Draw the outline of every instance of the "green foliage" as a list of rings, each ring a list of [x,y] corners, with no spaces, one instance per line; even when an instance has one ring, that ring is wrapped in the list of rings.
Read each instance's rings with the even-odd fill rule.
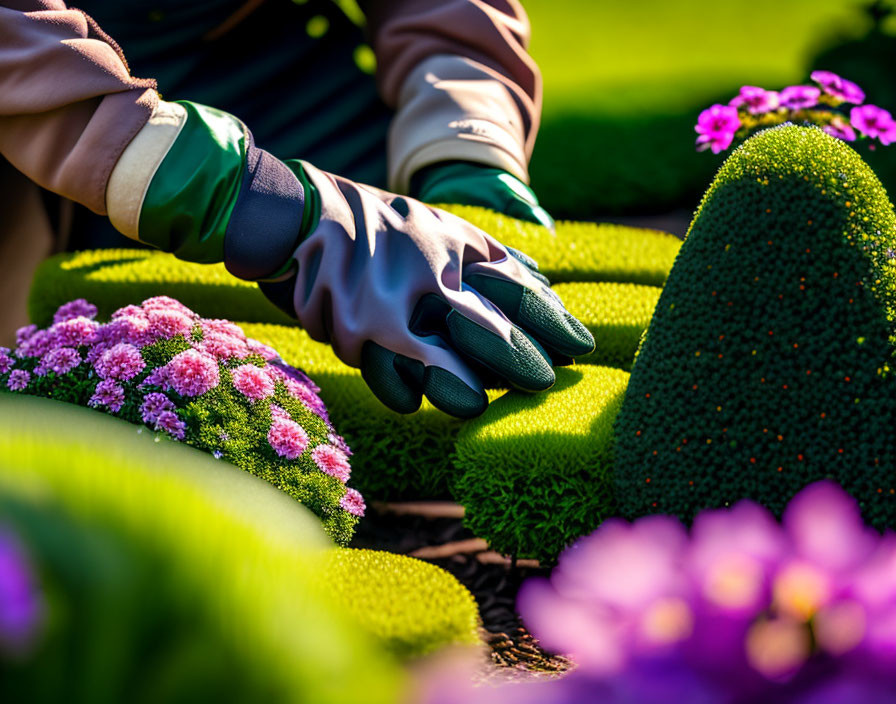
[[[479,642],[478,631],[479,618],[476,603],[469,591],[450,574],[434,565],[402,555],[370,550],[336,549],[329,553],[322,567],[336,596],[343,601],[349,616],[371,633],[391,651],[405,658],[423,655],[449,644],[475,644]]]
[[[44,399],[0,394],[0,492],[4,497],[1,522],[11,522],[24,533],[40,567],[40,578],[50,597],[48,628],[32,663],[0,676],[0,692],[11,701],[81,702],[206,701],[219,697],[228,701],[395,702],[400,676],[395,664],[351,618],[320,567],[331,547],[313,516],[281,492],[239,470],[184,445],[138,432],[134,426],[89,410]]]
[[[549,393],[534,395],[510,392],[492,404],[482,416],[464,426],[457,440],[455,463],[460,473],[455,494],[466,509],[465,523],[499,552],[551,562],[567,544],[593,530],[605,517],[612,515],[613,422],[621,404],[629,374],[622,370],[591,365],[557,369],[557,383]]]
[[[617,427],[617,493],[622,514],[673,513],[689,518],[706,506],[723,506],[747,496],[779,512],[797,491],[815,479],[832,477],[857,498],[868,521],[881,528],[896,520],[896,445],[893,441],[896,393],[892,372],[896,310],[896,217],[879,180],[851,148],[815,129],[786,126],[756,135],[729,158],[705,197],[662,295],[635,364]]]
[[[595,337],[596,350],[589,355],[576,359],[580,363],[589,363],[630,369],[642,334],[647,328],[661,291],[658,287],[630,284],[608,283],[574,283],[570,284],[559,284],[553,287],[569,311],[581,321]]]

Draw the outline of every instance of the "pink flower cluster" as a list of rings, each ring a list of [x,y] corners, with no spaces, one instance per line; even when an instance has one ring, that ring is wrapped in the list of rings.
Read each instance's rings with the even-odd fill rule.
[[[842,140],[852,142],[860,138],[877,139],[883,146],[896,142],[896,122],[890,112],[877,106],[865,103],[865,93],[857,84],[829,71],[813,71],[810,77],[816,86],[802,85],[789,86],[780,91],[769,91],[757,86],[743,86],[735,97],[726,105],[716,104],[700,113],[695,129],[698,134],[696,145],[698,152],[710,149],[717,154],[729,148],[738,132],[744,138],[756,130],[791,121],[818,125],[827,133]],[[847,114],[845,108],[852,105]]]
[[[9,391],[49,396],[60,383],[87,390],[79,403],[146,425],[173,438],[200,446],[219,457],[228,456],[228,443],[239,435],[238,428],[202,435],[197,418],[220,417],[235,402],[256,418],[259,410],[269,406],[271,421],[262,436],[279,461],[297,462],[335,478],[344,485],[350,478],[349,450],[342,437],[334,432],[317,387],[304,373],[285,363],[272,348],[246,336],[241,328],[228,320],[204,319],[173,298],[160,296],[116,310],[105,325],[94,320],[98,308],[82,298],[59,307],[51,326],[43,330],[32,324],[17,331],[17,349],[0,348],[0,388]],[[312,438],[300,422],[303,414],[292,415],[282,406],[297,407],[321,418],[329,432]],[[355,516],[364,515],[364,501],[356,491],[347,488],[340,507]],[[156,361],[163,346],[171,350],[163,363]],[[211,436],[218,438],[217,446],[205,446]]]

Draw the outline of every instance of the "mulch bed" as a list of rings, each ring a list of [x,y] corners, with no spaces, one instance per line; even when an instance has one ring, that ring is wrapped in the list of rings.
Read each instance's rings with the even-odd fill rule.
[[[351,547],[384,550],[423,559],[448,571],[470,590],[477,602],[481,619],[483,641],[489,646],[492,662],[506,674],[509,668],[536,676],[556,676],[570,669],[571,663],[564,657],[547,653],[526,629],[515,609],[516,595],[521,584],[526,578],[536,575],[548,576],[549,570],[530,560],[515,561],[491,551],[484,540],[478,538],[462,525],[463,506],[449,502],[416,502],[412,503],[374,503],[358,526]]]

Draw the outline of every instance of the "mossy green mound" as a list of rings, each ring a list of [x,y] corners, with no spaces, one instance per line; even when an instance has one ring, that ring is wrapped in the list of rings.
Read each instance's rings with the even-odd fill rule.
[[[469,591],[447,572],[431,564],[409,557],[381,551],[346,549],[334,549],[328,555],[322,566],[335,593],[345,604],[348,615],[377,637],[392,652],[404,657],[420,656],[450,644],[475,644],[479,642],[477,630],[479,619],[476,603]]]
[[[703,507],[726,505],[747,496],[779,512],[801,487],[821,477],[833,477],[857,498],[867,519],[879,528],[896,523],[896,382],[892,374],[896,309],[896,222],[891,204],[877,178],[850,147],[818,130],[787,126],[756,135],[730,157],[707,193],[665,287],[635,364],[617,427],[617,493],[621,511],[626,517],[661,511],[689,518]]]
[[[634,359],[640,339],[650,321],[661,291],[660,287],[621,283],[572,283],[553,286],[569,311],[587,327],[596,340],[596,348],[591,354],[577,359],[578,363],[588,363],[629,369]]]
[[[1,395],[0,406],[0,493],[22,504],[35,504],[34,511],[19,510],[17,523],[31,527],[42,563],[46,560],[52,608],[43,646],[34,656],[33,665],[1,678],[7,687],[24,686],[28,701],[198,701],[223,692],[227,701],[395,701],[400,678],[397,667],[369,635],[347,616],[341,600],[330,593],[319,565],[330,545],[315,518],[289,497],[259,479],[193,449],[139,432],[131,425],[86,409],[44,399]],[[39,515],[46,510],[63,514],[58,531]],[[84,528],[84,534],[63,528],[71,520]],[[3,519],[14,514],[6,507]]]
[[[465,524],[501,553],[551,562],[567,544],[591,531],[613,511],[613,423],[620,407],[629,375],[624,370],[590,365],[578,365],[571,368],[557,368],[557,382],[550,392],[533,396],[512,391],[493,403],[481,417],[465,425],[458,437],[455,462],[460,473],[456,488],[456,497],[466,508]]]

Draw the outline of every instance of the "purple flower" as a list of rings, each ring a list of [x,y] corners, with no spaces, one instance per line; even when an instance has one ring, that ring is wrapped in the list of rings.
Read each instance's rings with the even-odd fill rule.
[[[836,138],[846,141],[851,142],[857,139],[856,133],[852,126],[842,118],[836,117],[830,124],[826,125],[822,128],[824,132]]]
[[[14,363],[14,359],[10,355],[10,349],[6,347],[0,347],[0,374],[5,374],[11,369]]]
[[[163,430],[167,432],[173,437],[179,440],[183,440],[185,436],[186,423],[178,417],[174,411],[168,410],[163,410],[158,415],[155,425],[156,429]]]
[[[345,494],[340,501],[340,506],[354,516],[363,517],[366,510],[366,505],[361,494],[356,490],[348,487]]]
[[[104,379],[98,383],[93,394],[89,400],[88,405],[95,408],[99,406],[105,406],[114,413],[118,412],[124,404],[125,396],[123,388],[113,379]]]
[[[264,359],[269,362],[280,358],[274,349],[254,339],[247,339],[246,341],[248,349],[252,353],[260,355]]]
[[[760,87],[754,86],[743,86],[737,96],[729,102],[729,105],[735,107],[746,106],[747,110],[752,114],[764,114],[778,109],[780,102],[780,97],[778,93],[773,91],[768,91]]]
[[[31,324],[17,329],[16,334],[16,345],[20,346],[34,335],[39,330],[36,324]]]
[[[235,336],[214,332],[204,333],[203,341],[194,346],[199,350],[220,360],[238,359],[247,356],[250,352],[249,348],[243,340]]]
[[[857,105],[861,105],[865,99],[865,93],[858,85],[830,71],[819,70],[811,73],[811,79],[817,83],[825,92],[840,101]]]
[[[8,388],[13,391],[19,391],[25,389],[30,380],[31,376],[28,371],[16,369],[11,372],[7,381]]]
[[[54,346],[54,336],[47,330],[38,330],[29,336],[17,346],[16,354],[19,358],[34,357],[41,357]]]
[[[23,550],[17,539],[5,529],[0,529],[0,651],[20,652],[28,648],[33,642],[43,615],[43,606],[34,577]]]
[[[164,374],[168,385],[176,391],[179,395],[189,397],[200,396],[219,384],[219,374],[218,365],[215,359],[194,349],[190,349],[178,354],[166,365]]]
[[[95,321],[83,316],[77,316],[68,318],[55,324],[49,328],[49,333],[55,346],[74,347],[91,344],[97,341],[100,327]]]
[[[155,426],[161,413],[165,411],[175,411],[175,404],[166,396],[162,393],[156,392],[151,392],[146,395],[141,406],[141,415],[143,422],[151,426]]]
[[[63,375],[68,373],[80,365],[82,360],[80,354],[76,349],[69,347],[59,347],[48,352],[41,360],[41,366],[58,375]]]
[[[784,89],[780,92],[780,102],[781,106],[794,110],[799,110],[811,108],[817,105],[821,95],[821,89],[811,86],[791,86]]]
[[[136,346],[142,346],[150,341],[150,323],[148,318],[143,315],[141,310],[140,315],[120,315],[101,327],[100,336],[107,345],[111,346],[121,343],[126,343]]]
[[[350,458],[353,454],[343,437],[331,431],[328,435],[328,442],[333,445]]]
[[[852,108],[850,112],[850,120],[853,127],[868,137],[874,138],[889,139],[890,133],[894,131],[894,121],[891,114],[886,110],[874,105],[869,104]]]
[[[248,341],[245,334],[239,326],[229,320],[219,319],[203,319],[201,322],[201,327],[204,336],[213,335],[222,335],[236,338],[244,342]]]
[[[139,349],[128,343],[119,343],[103,352],[95,364],[95,370],[100,377],[106,379],[116,379],[124,381],[131,379],[141,372],[146,366]]]
[[[80,298],[69,302],[60,306],[54,315],[53,322],[58,323],[74,318],[81,317],[91,319],[95,317],[97,313],[97,307],[84,299]]]
[[[168,339],[180,335],[189,340],[194,322],[193,318],[179,310],[171,309],[152,309],[147,311],[147,318],[149,322],[149,334],[156,339]]]

